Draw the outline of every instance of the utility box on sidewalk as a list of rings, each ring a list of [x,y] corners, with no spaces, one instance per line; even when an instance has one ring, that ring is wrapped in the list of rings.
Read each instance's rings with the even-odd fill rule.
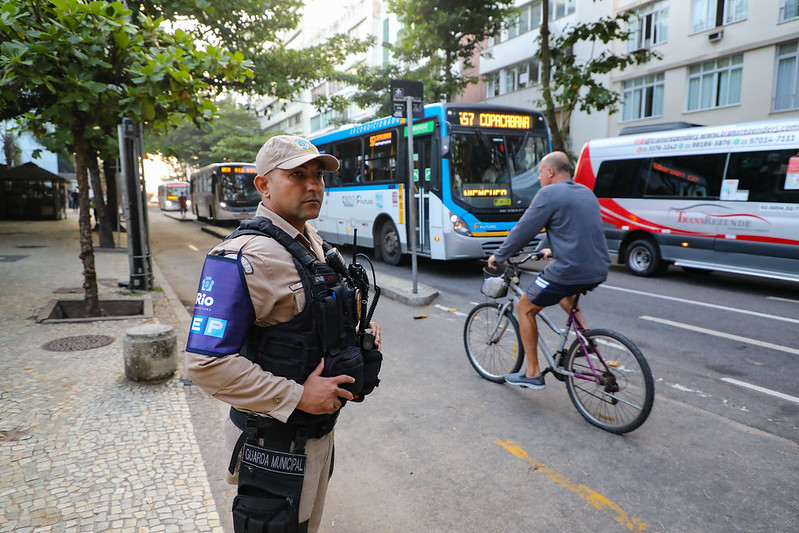
[[[161,324],[149,324],[127,329],[123,344],[125,373],[128,378],[134,381],[152,381],[165,379],[171,377],[177,369],[178,364],[177,353],[177,340],[172,326]]]

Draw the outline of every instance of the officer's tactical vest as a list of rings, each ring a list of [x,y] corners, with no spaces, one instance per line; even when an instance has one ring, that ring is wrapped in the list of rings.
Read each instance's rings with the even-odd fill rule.
[[[330,266],[318,260],[299,243],[265,217],[257,217],[242,223],[236,231],[229,236],[227,240],[243,235],[261,235],[273,238],[286,248],[292,255],[303,286],[306,304],[302,311],[288,322],[266,327],[252,326],[239,353],[272,374],[290,379],[302,384],[319,364],[322,358],[334,355],[357,344],[356,328],[357,324],[356,301],[354,292]],[[312,415],[295,409],[287,423],[301,425],[333,422],[340,411],[330,415]]]

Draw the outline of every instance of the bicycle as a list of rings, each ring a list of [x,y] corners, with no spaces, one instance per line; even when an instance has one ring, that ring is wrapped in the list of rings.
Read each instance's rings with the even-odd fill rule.
[[[613,433],[623,434],[640,427],[650,414],[654,401],[654,382],[650,368],[642,353],[634,343],[620,333],[606,329],[585,329],[576,316],[581,294],[577,294],[564,328],[560,329],[544,312],[539,312],[539,348],[549,365],[541,374],[552,373],[555,378],[565,383],[570,399],[580,414],[592,425]],[[509,266],[499,276],[493,275],[488,267],[481,291],[495,301],[478,304],[468,314],[464,327],[464,342],[469,361],[480,376],[492,382],[505,383],[505,374],[519,371],[525,358],[518,322],[514,313],[517,302],[525,292],[520,285],[521,264],[531,259],[540,260],[544,254],[534,251],[518,261],[508,261]],[[545,329],[541,327],[542,323],[560,338],[553,354],[544,338]],[[505,303],[496,301],[507,296]]]

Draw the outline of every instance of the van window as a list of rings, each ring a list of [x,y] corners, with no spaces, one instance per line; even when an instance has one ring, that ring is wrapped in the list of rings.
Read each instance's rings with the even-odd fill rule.
[[[601,164],[597,174],[594,191],[598,198],[638,198],[643,197],[644,185],[647,181],[647,177],[651,163],[651,159],[635,159],[611,161],[606,161]]]
[[[731,154],[726,179],[737,180],[737,198],[728,198],[743,201],[786,203],[799,203],[799,190],[796,185],[799,179],[793,176],[788,176],[788,168],[789,162],[792,157],[799,163],[799,150],[776,150],[770,151],[737,153]]]
[[[713,197],[718,198],[725,166],[727,154],[705,154],[701,155],[663,157],[653,157],[644,192],[644,197],[694,197],[698,198]]]

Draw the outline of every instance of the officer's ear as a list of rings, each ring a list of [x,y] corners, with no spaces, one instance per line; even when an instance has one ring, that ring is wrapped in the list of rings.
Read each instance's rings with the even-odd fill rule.
[[[269,197],[268,182],[267,177],[258,175],[254,179],[254,185],[260,194],[265,197]]]

